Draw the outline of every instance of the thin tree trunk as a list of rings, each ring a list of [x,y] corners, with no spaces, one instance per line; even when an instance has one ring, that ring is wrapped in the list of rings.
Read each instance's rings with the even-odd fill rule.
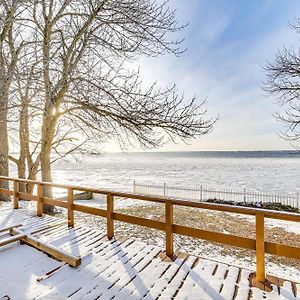
[[[34,163],[32,161],[32,157],[30,157],[30,163],[28,163],[28,179],[31,180],[35,181],[37,178],[38,170],[40,163],[40,154],[36,159]],[[26,191],[28,194],[32,194],[34,189],[35,184],[28,183],[26,186]]]
[[[26,179],[26,167],[25,160],[20,155],[20,159],[18,165],[18,178],[21,178]],[[19,191],[23,193],[26,192],[26,184],[21,182],[19,184]]]
[[[7,129],[7,96],[2,84],[0,82],[0,175],[3,176],[8,176],[9,174],[8,154],[9,154],[8,134]],[[1,187],[7,189],[8,189],[9,185],[8,181],[4,180],[1,180]],[[0,200],[6,201],[10,201],[10,196],[4,195],[0,193]]]
[[[28,159],[29,149],[29,135],[28,114],[28,107],[26,101],[22,101],[22,107],[20,113],[19,134],[20,147],[20,151],[18,167],[18,177],[21,178],[26,178],[26,159]],[[20,183],[19,188],[21,193],[22,192],[26,192],[26,184],[24,183]]]

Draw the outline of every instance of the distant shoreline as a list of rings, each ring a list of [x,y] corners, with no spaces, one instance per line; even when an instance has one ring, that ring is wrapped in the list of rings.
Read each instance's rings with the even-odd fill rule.
[[[278,150],[256,151],[250,151],[243,150],[239,151],[170,151],[136,152],[113,152],[109,153],[108,151],[105,155],[110,156],[120,156],[124,155],[129,156],[138,156],[143,157],[143,156],[147,157],[151,156],[172,157],[192,157],[210,158],[214,157],[216,158],[220,157],[221,158],[300,158],[300,151],[292,150]]]
[[[186,157],[187,158],[235,158],[300,158],[300,151],[294,150],[238,150],[239,151],[220,150],[214,151],[203,150],[199,151],[151,151],[123,152],[107,152],[86,154],[78,153],[73,153],[79,157],[89,156],[92,157],[107,157],[111,156],[113,157],[117,156],[138,157],[151,157],[155,156],[160,157],[166,157],[173,158],[177,157],[182,158]],[[52,156],[55,157],[55,155]]]

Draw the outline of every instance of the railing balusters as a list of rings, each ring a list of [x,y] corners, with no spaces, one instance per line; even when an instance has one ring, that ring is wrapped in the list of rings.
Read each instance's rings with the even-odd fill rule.
[[[43,214],[43,184],[39,183],[37,186],[37,216],[41,217]]]
[[[14,180],[13,183],[13,188],[14,192],[13,199],[13,207],[14,209],[18,209],[19,207],[19,182],[16,180]]]
[[[205,199],[213,198],[217,198],[226,200],[241,201],[249,203],[250,202],[260,202],[265,203],[269,202],[273,203],[275,202],[279,202],[283,204],[289,205],[295,208],[299,208],[299,198],[295,195],[296,196],[277,194],[272,194],[268,192],[264,192],[248,191],[247,189],[239,190],[221,190],[213,188],[195,187],[174,186],[170,186],[165,184],[161,185],[151,185],[141,184],[134,182],[134,186],[136,191],[141,194],[148,195],[156,196],[160,195],[164,195],[164,197],[180,198],[184,200],[194,200],[198,202],[206,201]],[[207,192],[207,197],[204,197],[204,192]]]
[[[72,188],[68,188],[68,194],[67,198],[68,208],[68,227],[74,227],[74,193]]]
[[[107,235],[108,239],[112,239],[114,236],[114,221],[113,217],[114,207],[114,199],[112,194],[110,193],[108,193],[107,196]]]
[[[264,282],[265,280],[265,251],[264,230],[264,214],[260,212],[261,213],[256,213],[256,264],[256,280],[260,282]]]
[[[169,258],[173,258],[174,252],[174,244],[173,235],[174,237],[173,230],[173,203],[170,201],[166,201],[165,204],[165,213],[166,233],[166,254]]]

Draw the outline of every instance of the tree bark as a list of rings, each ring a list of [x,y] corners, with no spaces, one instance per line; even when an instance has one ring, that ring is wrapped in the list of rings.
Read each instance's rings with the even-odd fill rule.
[[[8,176],[9,174],[8,154],[9,154],[8,134],[7,129],[7,95],[6,90],[3,86],[1,81],[0,86],[0,175],[3,176]],[[2,179],[0,184],[1,188],[3,188],[8,189],[9,185],[8,181]],[[0,193],[0,200],[6,201],[10,201],[10,196],[4,195]]]
[[[28,122],[28,118],[27,107],[23,106],[20,113],[19,137],[20,145],[20,153],[18,163],[18,177],[21,178],[26,178],[26,159],[27,149],[29,142],[29,138],[27,130]],[[20,183],[19,188],[20,192],[26,192],[26,184],[24,183]]]
[[[34,163],[33,164],[31,156],[30,158],[30,164],[28,161],[28,179],[31,180],[35,181],[37,178],[38,170],[40,163],[40,154],[36,159]],[[32,194],[34,189],[35,184],[28,183],[26,186],[26,191],[28,194]]]
[[[40,157],[41,171],[42,182],[52,182],[52,173],[51,160],[52,144],[55,133],[57,120],[54,115],[52,117],[53,106],[49,105],[46,109],[44,115],[42,128],[41,149]],[[52,187],[48,186],[44,186],[43,191],[45,197],[53,198],[53,191]],[[44,205],[44,212],[50,214],[54,214],[54,206]]]

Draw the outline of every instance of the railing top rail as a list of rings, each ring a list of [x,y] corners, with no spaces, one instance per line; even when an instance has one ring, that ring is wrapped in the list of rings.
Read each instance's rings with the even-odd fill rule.
[[[267,218],[283,220],[288,221],[300,222],[300,214],[296,213],[274,211],[270,210],[256,208],[244,207],[240,207],[229,205],[212,203],[202,202],[194,202],[182,200],[160,196],[151,196],[140,194],[138,194],[101,189],[80,186],[59,184],[55,183],[38,181],[0,176],[0,179],[4,180],[46,185],[58,188],[63,188],[95,193],[98,194],[103,194],[105,195],[110,194],[114,196],[146,201],[158,203],[163,203],[170,202],[175,205],[189,207],[205,209],[218,211],[225,212],[241,214],[250,215],[263,214]]]

